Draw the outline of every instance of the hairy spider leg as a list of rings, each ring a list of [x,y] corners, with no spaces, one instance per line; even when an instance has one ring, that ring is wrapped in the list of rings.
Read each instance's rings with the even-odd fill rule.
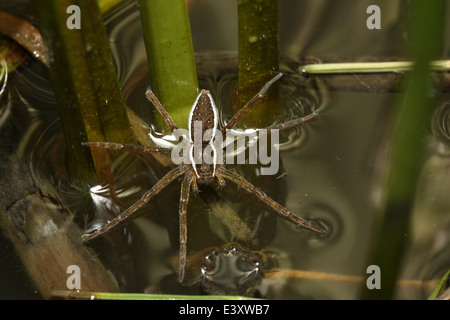
[[[171,149],[165,148],[138,145],[124,144],[108,142],[83,142],[82,145],[86,146],[102,148],[107,149],[124,150],[133,152],[138,154],[143,155],[150,153],[171,153]]]
[[[146,95],[147,99],[152,102],[152,103],[164,119],[164,120],[170,129],[172,134],[176,131],[180,130],[179,129],[177,125],[175,123],[170,115],[156,96],[151,90],[147,90]],[[179,137],[181,138],[183,142],[190,144],[190,140],[186,137],[183,134]]]
[[[288,121],[280,124],[276,124],[268,127],[264,129],[272,130],[276,129],[277,130],[282,130],[300,125],[306,122],[315,118],[319,115],[317,112],[313,111],[312,113],[303,117],[291,120]]]
[[[181,169],[181,167],[176,167],[170,171],[161,179],[148,191],[135,203],[112,220],[98,230],[93,233],[89,234],[84,234],[82,237],[85,242],[93,239],[103,234],[111,231],[119,227],[124,223],[132,218],[134,213],[143,206],[147,203],[164,189],[172,182],[179,177],[184,173]]]
[[[134,204],[111,221],[101,228],[93,233],[83,235],[83,240],[87,241],[95,238],[118,227],[135,216],[134,213],[147,203],[164,189],[177,178],[184,174],[180,195],[179,214],[180,250],[179,273],[179,281],[182,282],[184,278],[187,259],[187,207],[191,190],[197,184],[196,180],[196,176],[185,171],[186,166],[179,166],[173,169],[160,180]],[[325,230],[303,219],[296,216],[268,196],[245,179],[234,172],[221,167],[216,176],[222,186],[224,183],[224,178],[234,183],[256,197],[275,211],[284,218],[295,224],[323,234]],[[104,142],[87,142],[83,145],[94,147],[134,151],[139,154],[165,152],[170,152],[170,149],[144,146]],[[240,118],[244,115],[265,96],[271,85],[280,79],[283,74],[279,73],[262,87],[262,89],[237,113],[236,113],[223,129],[225,131],[234,127]],[[171,117],[151,90],[146,92],[146,96],[153,104],[158,111],[163,117],[166,123],[169,127],[172,133],[178,128]],[[312,114],[299,119],[292,120],[286,123],[269,127],[271,129],[283,129],[300,124],[315,117],[317,113]],[[185,142],[191,143],[187,137],[182,136]]]
[[[326,231],[322,228],[314,225],[310,223],[310,222],[295,215],[290,212],[284,207],[264,193],[262,190],[256,187],[244,178],[239,175],[233,171],[226,169],[222,172],[224,178],[234,183],[238,186],[242,188],[251,194],[255,195],[258,199],[267,205],[279,214],[283,218],[300,226],[311,230],[320,233],[325,233]]]
[[[187,211],[188,203],[190,195],[191,187],[193,183],[194,177],[185,175],[184,179],[182,181],[180,198],[179,209],[179,244],[180,248],[179,271],[179,282],[182,283],[184,279],[185,272],[187,260]]]
[[[262,100],[271,86],[282,77],[282,73],[278,73],[278,74],[265,84],[257,94],[251,99],[247,102],[247,104],[238,111],[223,128],[223,132],[224,132],[231,129],[236,125],[240,118],[246,114],[253,106]]]
[[[280,72],[263,86],[259,92],[250,100],[247,103],[247,104],[238,111],[223,128],[223,132],[232,129],[237,123],[251,108],[262,100],[271,86],[282,77],[282,73]],[[264,129],[276,129],[281,130],[297,126],[318,116],[318,113],[314,111],[310,114],[300,118],[291,120],[281,124],[277,124],[270,126]]]
[[[172,133],[176,130],[178,130],[178,128],[168,112],[165,109],[159,100],[154,93],[150,90],[148,90],[145,94],[148,100],[152,102],[152,103],[158,111],[163,117],[166,123],[170,129]]]

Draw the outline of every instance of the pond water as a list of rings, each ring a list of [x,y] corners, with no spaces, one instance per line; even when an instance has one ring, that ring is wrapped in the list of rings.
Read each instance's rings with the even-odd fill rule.
[[[188,211],[188,254],[190,262],[186,286],[177,283],[179,183],[174,183],[150,205],[143,209],[146,214],[129,224],[117,247],[110,241],[101,238],[92,243],[125,292],[213,294],[246,294],[273,299],[355,299],[366,279],[367,257],[381,193],[380,178],[386,153],[387,129],[394,105],[401,94],[353,90],[335,91],[320,87],[294,69],[284,67],[281,81],[284,92],[286,113],[280,121],[296,118],[315,110],[319,112],[318,118],[282,134],[281,167],[275,176],[260,176],[255,166],[236,167],[240,174],[265,191],[296,215],[317,221],[327,228],[327,235],[320,235],[298,228],[259,205],[253,197],[231,187],[215,192],[204,190],[205,197],[219,197],[213,208],[199,196],[192,196]],[[408,244],[400,279],[425,281],[438,278],[450,268],[449,239],[449,215],[450,203],[447,195],[450,163],[448,155],[449,131],[447,97],[442,97],[438,104],[428,138],[429,143],[412,218],[410,232],[405,234]],[[52,196],[63,201],[82,221],[87,214],[90,225],[102,222],[102,209],[117,213],[126,208],[112,204],[108,190],[90,191],[76,189],[57,172],[63,169],[61,130],[47,72],[41,65],[33,64],[17,71],[12,82],[35,119],[35,129],[27,144],[33,157],[32,169],[36,178]],[[146,56],[142,40],[139,17],[134,3],[130,2],[106,18],[114,56],[127,105],[148,123],[152,122],[153,109],[143,96],[150,84],[146,68]],[[230,97],[236,81],[235,59],[232,29],[211,30],[222,40],[205,33],[203,22],[196,18],[195,14],[202,15],[207,9],[219,16],[218,7],[202,8],[200,0],[191,7],[194,46],[198,53],[200,85],[213,93],[223,118],[229,116]],[[125,204],[131,205],[167,171],[159,163],[149,163],[131,154],[124,153],[117,174],[119,196]],[[331,36],[321,29],[324,39],[313,41],[305,35],[308,53],[326,52],[330,54],[358,55],[373,54],[396,55],[399,48],[358,50],[359,45],[344,49],[329,50]],[[292,34],[299,24],[291,12],[303,12],[295,5],[285,0],[282,7],[283,24],[282,47],[287,54],[297,51],[292,45],[299,38]],[[233,225],[230,212],[237,212],[240,218],[255,234],[251,239],[244,239],[223,226],[221,218]],[[431,292],[418,286],[399,284],[397,298],[426,298]],[[13,257],[6,257],[1,276],[17,273],[22,267]],[[13,297],[38,297],[33,287],[25,282]],[[3,256],[13,256],[8,241],[2,241]],[[17,287],[17,278],[10,282],[3,280],[2,289]],[[98,210],[89,211],[85,205],[86,201],[95,203]],[[342,22],[342,29],[337,34],[348,31],[350,23]],[[291,270],[290,275],[276,274],[275,270]],[[324,25],[323,30],[330,30],[336,21],[330,19],[330,25]],[[228,51],[203,53],[204,49]],[[387,43],[390,35],[378,36]],[[234,17],[233,8],[228,8],[230,17]],[[210,61],[222,62],[211,67]]]

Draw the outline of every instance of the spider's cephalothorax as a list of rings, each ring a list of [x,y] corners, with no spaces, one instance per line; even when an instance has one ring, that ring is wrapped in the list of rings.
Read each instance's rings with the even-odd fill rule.
[[[272,210],[287,220],[297,225],[319,233],[326,232],[323,228],[293,214],[234,171],[226,168],[222,162],[217,161],[217,146],[214,141],[218,123],[218,114],[211,94],[206,90],[201,90],[194,103],[190,115],[188,136],[181,135],[182,141],[188,154],[188,161],[181,163],[169,172],[162,178],[134,204],[104,226],[92,233],[82,235],[85,241],[95,238],[120,226],[127,221],[134,217],[134,213],[162,191],[166,187],[177,178],[182,177],[179,210],[180,251],[179,272],[179,282],[183,281],[186,264],[187,222],[186,218],[188,201],[191,191],[198,191],[198,185],[208,185],[216,180],[219,186],[223,186],[226,180],[230,181],[255,196]],[[233,128],[242,116],[264,97],[269,87],[283,75],[279,73],[267,83],[263,87],[241,110],[234,115],[222,129],[222,135]],[[170,153],[170,150],[162,148],[104,142],[86,142],[85,145],[93,147],[128,150],[139,153],[154,153],[163,152]],[[145,94],[164,118],[172,133],[180,136],[178,127],[150,89]],[[282,129],[300,124],[316,116],[315,112],[310,115],[275,126],[271,126],[270,129]],[[202,157],[207,149],[210,157],[208,162]]]

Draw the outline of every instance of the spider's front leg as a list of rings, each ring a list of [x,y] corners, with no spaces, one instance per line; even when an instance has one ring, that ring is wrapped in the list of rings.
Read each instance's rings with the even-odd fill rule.
[[[228,122],[223,128],[223,132],[224,132],[231,129],[236,125],[240,118],[246,114],[251,108],[262,100],[271,86],[282,77],[282,73],[280,72],[263,86],[259,92],[251,99],[247,103],[247,104],[240,109]]]
[[[168,112],[165,109],[162,104],[156,96],[151,90],[147,90],[146,95],[147,99],[152,102],[152,103],[158,111],[163,117],[166,123],[170,129],[172,133],[176,130],[178,130],[178,128]]]
[[[108,142],[83,142],[82,145],[92,147],[102,148],[104,149],[123,150],[132,152],[143,155],[145,154],[164,153],[171,153],[171,150],[166,148],[155,147],[138,145],[124,144]]]
[[[263,86],[259,92],[243,107],[237,112],[223,128],[223,132],[232,129],[237,123],[251,108],[262,100],[271,86],[282,77],[282,73],[280,72]],[[264,129],[274,130],[273,129],[281,130],[297,126],[301,124],[317,117],[318,113],[314,110],[312,113],[303,117],[285,122],[285,123],[274,125]]]

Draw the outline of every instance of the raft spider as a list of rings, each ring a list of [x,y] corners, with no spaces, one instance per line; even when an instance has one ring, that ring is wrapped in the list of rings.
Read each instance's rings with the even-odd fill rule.
[[[146,92],[146,97],[151,101],[162,116],[173,134],[180,136],[181,142],[188,146],[189,157],[192,161],[195,146],[200,147],[202,152],[207,148],[211,149],[215,160],[211,163],[201,162],[181,163],[171,170],[162,178],[135,203],[112,220],[102,227],[91,233],[82,236],[85,241],[93,239],[122,225],[127,221],[133,218],[134,213],[156,196],[171,183],[178,178],[182,176],[179,209],[179,249],[180,253],[179,268],[179,282],[183,282],[187,260],[187,207],[191,191],[197,193],[199,186],[208,185],[216,181],[219,187],[224,186],[226,180],[230,181],[255,196],[272,210],[277,213],[283,218],[294,224],[319,233],[326,233],[323,228],[293,214],[284,207],[275,201],[260,189],[256,187],[235,172],[227,168],[215,158],[216,154],[215,146],[213,148],[214,133],[217,128],[218,120],[218,114],[211,94],[206,90],[201,90],[196,99],[190,112],[188,136],[179,134],[178,128],[168,113],[151,90]],[[272,84],[281,78],[282,74],[278,73],[275,77],[266,83],[261,89],[240,111],[236,113],[222,129],[222,133],[225,133],[236,125],[239,119],[264,97]],[[86,146],[110,149],[119,149],[139,153],[154,153],[163,152],[170,153],[171,149],[133,145],[128,145],[106,142],[85,142]],[[286,123],[269,127],[268,129],[282,129],[300,124],[314,117],[318,114],[314,112],[304,117]],[[200,144],[195,144],[194,136],[198,127],[193,125],[196,121],[201,123],[201,137],[205,137],[206,130],[213,130],[209,138],[203,138]]]

